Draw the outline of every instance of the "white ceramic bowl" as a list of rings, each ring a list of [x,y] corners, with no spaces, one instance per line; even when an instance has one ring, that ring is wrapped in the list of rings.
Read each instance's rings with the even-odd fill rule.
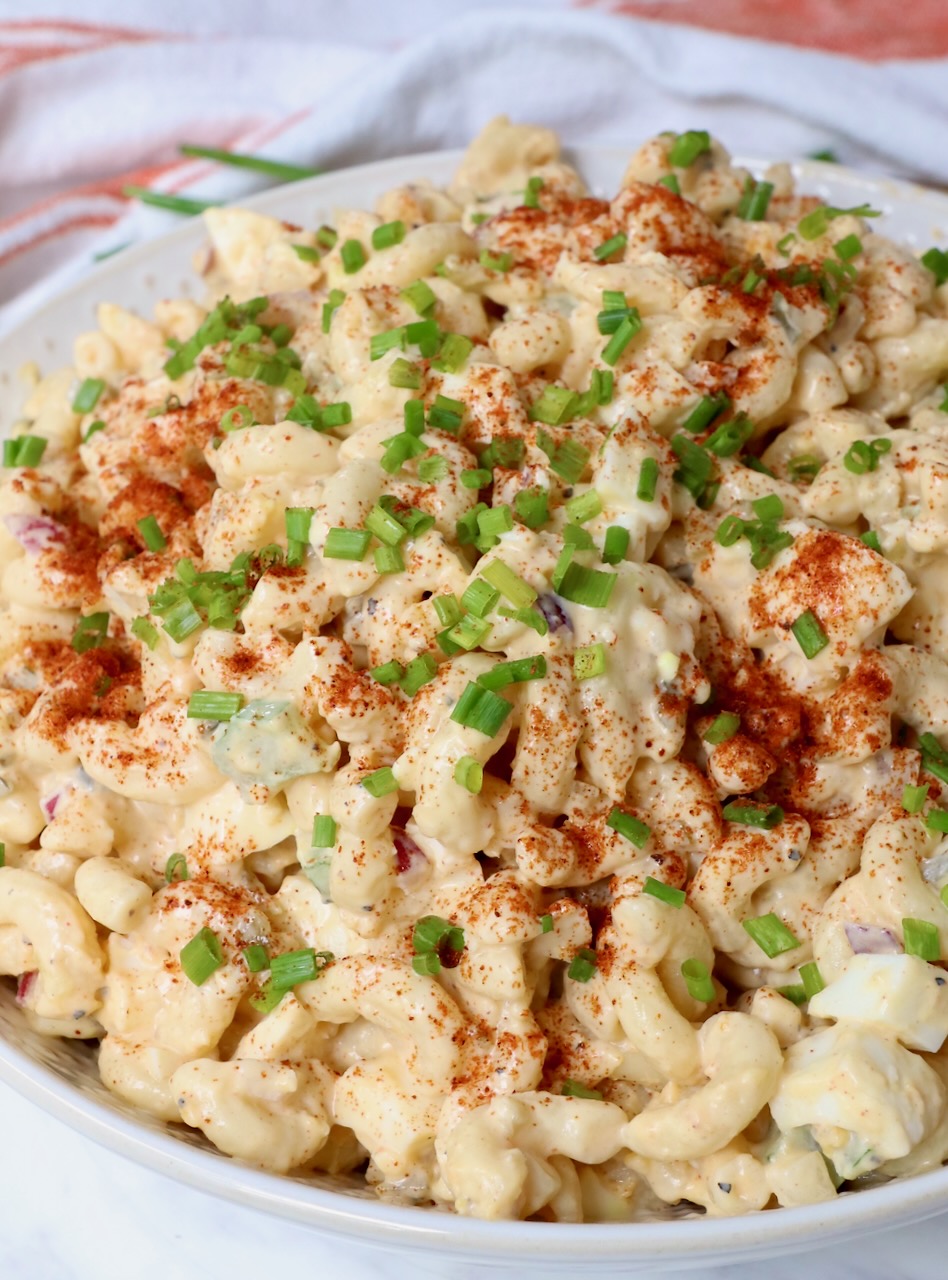
[[[38,1036],[27,1027],[6,983],[0,993],[0,1079],[57,1117],[111,1149],[195,1187],[349,1240],[354,1253],[404,1252],[407,1273],[459,1279],[505,1268],[518,1276],[573,1275],[593,1262],[597,1279],[772,1256],[816,1247],[938,1214],[948,1205],[948,1169],[842,1196],[832,1203],[719,1220],[684,1216],[648,1223],[587,1225],[475,1221],[440,1212],[383,1205],[359,1183],[326,1177],[282,1178],[259,1172],[217,1153],[195,1132],[159,1122],[121,1102],[100,1084],[93,1056],[86,1046]],[[74,335],[95,325],[95,305],[108,299],[147,314],[159,298],[194,295],[199,286],[190,268],[191,254],[204,240],[201,222],[195,218],[158,240],[112,257],[0,341],[0,436],[18,416],[23,391],[15,374],[30,359],[47,371],[70,362]],[[330,220],[337,206],[369,206],[385,189],[423,175],[441,183],[454,171],[460,152],[405,157],[340,172],[266,192],[241,203],[307,226]],[[948,239],[948,197],[903,183],[873,179],[830,165],[805,161],[794,166],[800,189],[843,207],[868,202],[885,213],[873,226],[920,249]],[[572,156],[594,191],[608,195],[617,185],[628,155],[615,149],[581,148]],[[743,161],[758,172],[762,163]]]

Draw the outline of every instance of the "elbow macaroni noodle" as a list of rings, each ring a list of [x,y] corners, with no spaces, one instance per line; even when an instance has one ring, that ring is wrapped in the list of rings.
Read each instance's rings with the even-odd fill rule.
[[[207,211],[206,303],[166,300],[149,320],[103,302],[96,330],[77,337],[73,367],[34,381],[0,479],[0,717],[0,973],[14,975],[24,1016],[42,1033],[94,1040],[107,1087],[158,1118],[200,1129],[221,1152],[279,1173],[359,1171],[386,1198],[488,1218],[636,1220],[681,1203],[717,1216],[832,1199],[841,1187],[932,1168],[948,1157],[948,593],[948,297],[939,273],[871,229],[872,210],[833,210],[795,192],[786,165],[758,184],[705,134],[659,135],[635,153],[613,201],[589,196],[551,132],[497,118],[472,145],[448,190],[409,184],[319,230],[232,208]]]

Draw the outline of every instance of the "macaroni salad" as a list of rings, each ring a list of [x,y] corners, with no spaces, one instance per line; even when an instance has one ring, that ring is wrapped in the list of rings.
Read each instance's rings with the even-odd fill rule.
[[[948,542],[948,251],[916,256],[873,230],[876,209],[835,209],[796,192],[785,164],[755,179],[702,130],[656,136],[634,154],[615,198],[593,198],[549,131],[495,119],[472,144],[447,190],[419,181],[307,230],[239,208],[208,210],[203,302],[164,300],[150,320],[104,302],[71,367],[33,380],[0,477],[0,841],[0,973],[15,976],[24,1019],[40,1033],[95,1042],[105,1085],[152,1116],[198,1129],[222,1152],[276,1173],[360,1174],[385,1197],[491,1219],[636,1220],[679,1202],[717,1216],[829,1200],[846,1188],[940,1166],[948,1148]]]

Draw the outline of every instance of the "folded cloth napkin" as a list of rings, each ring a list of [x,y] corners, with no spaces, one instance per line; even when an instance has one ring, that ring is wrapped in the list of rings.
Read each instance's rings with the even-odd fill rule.
[[[0,332],[92,264],[96,254],[158,233],[174,223],[174,216],[124,201],[120,188],[131,182],[191,195],[237,200],[265,184],[258,174],[177,158],[176,147],[183,140],[222,145],[307,165],[334,168],[388,156],[462,145],[494,114],[551,125],[568,140],[633,146],[660,129],[708,128],[738,154],[787,159],[830,146],[845,163],[948,184],[948,152],[937,144],[948,120],[948,59],[874,63],[670,24],[553,7],[506,9],[481,2],[454,22],[430,21],[426,32],[393,50],[373,43],[334,40],[327,22],[323,35],[194,37],[95,27],[0,22],[0,305]],[[417,1],[434,15],[439,7],[430,0]]]

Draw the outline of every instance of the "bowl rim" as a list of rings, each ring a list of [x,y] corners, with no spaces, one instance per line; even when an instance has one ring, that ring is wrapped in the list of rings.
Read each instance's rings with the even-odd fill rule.
[[[436,1209],[387,1204],[268,1173],[213,1150],[197,1147],[131,1118],[78,1088],[50,1066],[37,1060],[0,1032],[0,1081],[83,1135],[133,1161],[201,1191],[323,1231],[367,1244],[420,1248],[473,1259],[524,1257],[587,1261],[593,1246],[597,1260],[677,1261],[764,1257],[786,1248],[800,1252],[864,1232],[937,1215],[948,1203],[948,1166],[851,1193],[828,1202],[722,1218],[701,1217],[650,1222],[580,1224],[479,1220]],[[409,174],[440,177],[460,160],[463,150],[418,153],[355,166],[257,193],[233,202],[237,206],[277,215],[290,204],[344,198],[328,192],[365,179],[382,185],[405,181]],[[823,162],[799,161],[791,166],[798,183],[847,190],[898,206],[911,204],[948,223],[948,196],[902,180],[875,177]],[[157,253],[186,247],[204,235],[196,218],[160,236],[116,253],[38,307],[23,322],[33,328],[97,285],[146,266]],[[575,162],[623,165],[630,154],[625,148],[586,145],[566,149]],[[739,157],[734,160],[759,173],[771,161]],[[12,335],[0,335],[0,356]]]

